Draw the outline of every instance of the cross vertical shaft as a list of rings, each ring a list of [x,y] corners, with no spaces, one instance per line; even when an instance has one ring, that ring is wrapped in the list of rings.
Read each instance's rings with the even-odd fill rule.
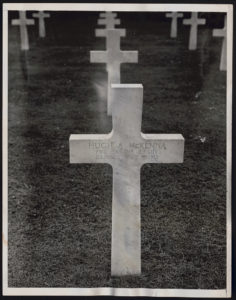
[[[20,33],[22,46],[22,50],[29,50],[29,42],[27,29],[26,24],[24,26],[20,26]],[[26,15],[25,11],[21,11],[20,13],[19,11],[20,17],[20,19],[25,20],[26,16]]]
[[[112,204],[112,237],[111,268],[111,274],[114,276],[118,276],[132,274],[141,274],[141,245],[140,200],[140,168],[121,163],[113,172],[113,181]]]
[[[197,27],[198,26],[194,25],[192,26],[191,27],[190,31],[189,46],[189,50],[195,50],[197,47]]]
[[[227,67],[227,32],[227,15],[225,15],[224,20],[224,27],[221,29],[214,29],[213,32],[213,36],[216,37],[223,37],[221,53],[220,66],[220,70],[222,71],[226,71]]]
[[[221,56],[220,65],[220,70],[222,71],[226,71],[227,67],[227,40],[228,39],[224,38],[222,44]]]
[[[141,165],[127,153],[128,161],[117,161],[113,167],[113,182],[112,205],[112,236],[111,275],[141,274],[141,244],[140,191],[140,173]],[[111,95],[113,99],[112,113],[113,119],[113,131],[117,138],[119,143],[125,144],[127,148],[130,141],[128,136],[140,138],[142,114],[143,91],[141,85],[132,85],[132,89],[126,85],[116,84],[112,84]],[[126,138],[125,134],[126,130],[129,132]],[[130,103],[127,105],[127,100]]]
[[[171,37],[173,38],[177,37],[177,18],[173,18],[171,24]]]

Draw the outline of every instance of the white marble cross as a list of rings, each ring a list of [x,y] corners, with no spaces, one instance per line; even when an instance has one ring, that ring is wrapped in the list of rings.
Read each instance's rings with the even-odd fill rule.
[[[38,13],[34,13],[33,16],[34,17],[39,19],[39,36],[41,37],[45,37],[46,35],[45,27],[45,23],[44,18],[49,18],[50,16],[50,14],[48,13],[44,13],[44,11],[39,11]]]
[[[29,42],[28,38],[27,25],[34,25],[34,19],[27,19],[26,16],[26,11],[19,11],[19,19],[13,19],[11,23],[12,25],[16,25],[20,26],[21,45],[21,50],[29,50]]]
[[[111,273],[116,276],[136,274],[141,274],[141,242],[140,197],[140,171],[143,164],[152,163],[183,163],[184,151],[184,137],[180,134],[145,134],[141,132],[143,93],[143,86],[140,84],[112,84],[112,96],[114,99],[112,110],[112,114],[113,130],[108,134],[72,134],[69,141],[70,153],[70,163],[107,163],[111,165],[113,169],[112,215]]]
[[[196,50],[197,48],[197,39],[198,25],[205,25],[206,23],[206,19],[200,18],[198,20],[198,12],[192,12],[191,17],[190,19],[184,19],[183,22],[184,25],[191,25],[189,41],[189,50]]]
[[[106,29],[114,29],[115,27],[115,25],[120,25],[120,19],[115,19],[115,18],[117,15],[117,13],[107,12],[103,13],[100,13],[100,17],[104,18],[102,19],[98,19],[98,25],[105,25],[106,27]]]
[[[120,63],[138,63],[138,51],[120,51],[120,38],[125,36],[126,32],[125,29],[109,29],[111,30],[103,29],[96,29],[96,36],[106,36],[106,51],[90,51],[90,63],[106,63],[106,69],[108,73],[108,78],[107,101],[107,111],[108,115],[111,115],[111,108],[112,104],[111,93],[111,83],[120,83]]]
[[[171,27],[170,37],[172,38],[176,38],[177,36],[177,32],[178,18],[182,18],[183,17],[183,13],[173,12],[169,13],[166,13],[166,17],[168,18],[172,18]]]
[[[213,32],[213,36],[216,37],[223,37],[222,48],[221,52],[220,69],[222,71],[226,71],[227,67],[227,59],[226,54],[227,44],[227,16],[225,16],[224,21],[224,27],[221,29],[214,29]]]

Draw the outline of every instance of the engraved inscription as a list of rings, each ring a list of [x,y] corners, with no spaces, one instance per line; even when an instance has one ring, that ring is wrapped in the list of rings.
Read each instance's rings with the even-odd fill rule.
[[[115,159],[117,154],[132,155],[135,160],[137,156],[140,157],[146,157],[146,156],[154,158],[157,162],[158,158],[158,151],[162,151],[167,149],[166,144],[163,140],[163,142],[142,142],[136,143],[132,142],[128,143],[121,143],[110,141],[106,142],[102,141],[89,141],[89,149],[94,150],[96,154],[96,158],[98,159],[102,159],[106,158]]]

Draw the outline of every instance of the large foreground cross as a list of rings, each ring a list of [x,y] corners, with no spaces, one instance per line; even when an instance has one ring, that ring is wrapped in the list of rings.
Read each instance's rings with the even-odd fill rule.
[[[171,27],[170,37],[172,38],[176,38],[177,36],[177,27],[178,23],[177,22],[178,20],[176,19],[181,18],[183,17],[183,13],[173,12],[169,13],[166,13],[166,17],[168,18],[172,18]]]
[[[100,17],[104,19],[98,19],[98,25],[105,25],[106,29],[114,29],[115,27],[115,25],[120,25],[120,19],[115,19],[115,18],[117,15],[117,13],[107,12],[103,13],[100,13]]]
[[[224,21],[224,27],[221,29],[214,29],[213,32],[213,36],[216,37],[223,37],[222,48],[221,52],[220,69],[222,71],[226,71],[227,67],[227,63],[226,52],[227,47],[226,40],[227,42],[226,36],[227,38],[227,16],[225,16]]]
[[[108,134],[72,134],[70,137],[70,163],[107,163],[111,165],[113,169],[112,215],[112,232],[111,273],[118,276],[132,274],[141,274],[141,248],[140,203],[140,170],[143,164],[150,163],[182,163],[184,151],[184,137],[180,134],[142,134],[141,129],[143,94],[143,88],[141,84],[112,84],[112,97],[114,98],[112,110],[113,131]]]
[[[108,78],[107,101],[107,111],[108,115],[111,115],[111,109],[112,104],[111,93],[111,83],[120,83],[120,63],[138,63],[138,51],[120,51],[120,38],[126,35],[125,29],[113,29],[109,30],[103,29],[96,29],[96,36],[106,36],[106,51],[90,51],[90,63],[106,63],[106,67],[108,74]]]
[[[184,19],[183,22],[184,25],[191,25],[189,41],[189,50],[196,50],[197,48],[197,41],[198,25],[205,25],[206,23],[206,19],[200,18],[198,20],[198,12],[192,12],[191,17],[190,19]]]
[[[44,18],[49,18],[50,16],[50,14],[48,13],[44,13],[44,11],[39,11],[38,13],[34,13],[33,16],[34,17],[39,19],[39,36],[41,37],[45,37],[46,35],[45,27],[45,23]]]
[[[19,19],[13,19],[12,21],[12,25],[16,25],[20,26],[21,45],[21,50],[29,50],[29,42],[28,38],[27,25],[33,25],[35,24],[33,19],[27,19],[26,16],[26,11],[19,11]]]

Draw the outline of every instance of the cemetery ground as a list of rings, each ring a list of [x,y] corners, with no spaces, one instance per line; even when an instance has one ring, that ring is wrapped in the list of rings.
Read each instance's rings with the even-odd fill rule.
[[[142,274],[138,276],[110,277],[111,262],[112,169],[109,165],[69,164],[69,136],[73,133],[108,133],[112,128],[111,119],[106,112],[106,73],[104,64],[93,64],[89,62],[89,50],[105,50],[105,38],[94,38],[98,13],[51,13],[51,18],[46,20],[46,38],[40,40],[36,26],[29,26],[30,51],[20,52],[19,28],[9,26],[9,120],[8,124],[9,186],[8,213],[9,223],[9,287],[120,287],[225,289],[226,253],[226,125],[226,73],[219,71],[222,38],[212,38],[212,29],[217,25],[207,13],[208,25],[199,29],[197,51],[188,51],[189,26],[184,26],[179,23],[177,39],[169,39],[170,21],[161,14],[120,13],[121,28],[126,28],[127,36],[121,39],[121,50],[139,50],[139,64],[124,64],[121,68],[121,83],[141,83],[144,87],[142,129],[143,133],[181,133],[185,139],[184,164],[146,164],[141,170],[141,244]]]

